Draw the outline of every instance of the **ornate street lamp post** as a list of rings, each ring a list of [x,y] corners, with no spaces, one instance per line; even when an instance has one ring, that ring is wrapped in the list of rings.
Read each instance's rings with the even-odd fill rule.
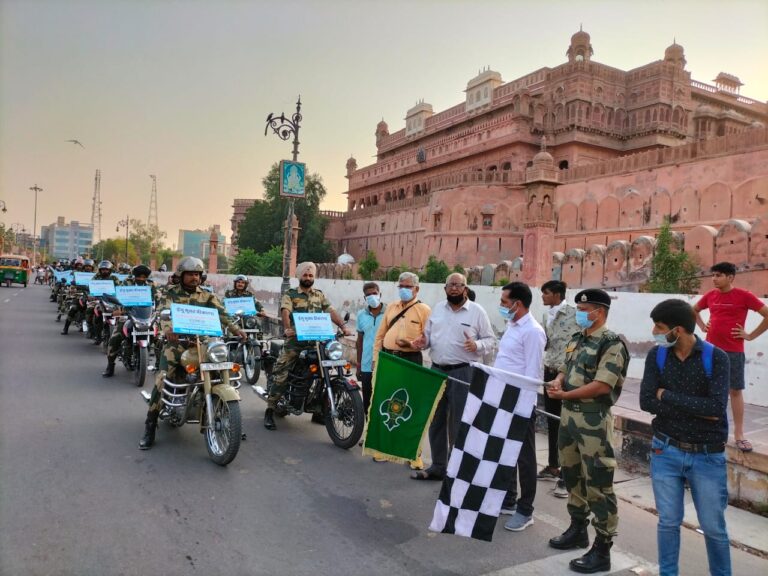
[[[296,105],[296,111],[290,119],[285,117],[284,112],[278,117],[271,112],[266,119],[265,136],[267,136],[270,127],[276,135],[286,142],[293,134],[293,152],[292,160],[296,163],[299,152],[299,138],[300,122],[302,121],[300,96]],[[294,198],[289,198],[289,204],[286,222],[286,231],[284,239],[283,280],[281,286],[281,295],[288,291],[290,287],[290,254],[292,242],[292,234],[294,210]]]
[[[127,215],[125,219],[118,221],[116,231],[119,232],[121,227],[125,227],[126,234],[125,243],[125,262],[129,264],[128,255],[128,250],[129,228],[130,221],[129,220],[129,216]]]

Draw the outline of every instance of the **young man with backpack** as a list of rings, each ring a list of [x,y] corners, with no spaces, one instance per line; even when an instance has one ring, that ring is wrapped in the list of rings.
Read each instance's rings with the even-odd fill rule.
[[[694,335],[696,316],[693,308],[683,300],[669,299],[658,304],[650,314],[654,323],[652,334],[657,344],[647,355],[640,395],[640,408],[655,415],[652,425],[654,435],[651,446],[651,477],[658,515],[657,536],[660,576],[676,576],[678,572],[680,541],[680,527],[683,519],[685,486],[687,480],[706,543],[710,575],[731,575],[730,548],[724,513],[728,502],[725,446],[728,436],[727,410],[730,368],[728,354]]]

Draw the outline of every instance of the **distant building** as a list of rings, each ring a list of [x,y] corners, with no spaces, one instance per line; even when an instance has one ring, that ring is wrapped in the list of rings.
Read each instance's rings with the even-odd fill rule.
[[[234,199],[233,207],[233,214],[231,220],[231,226],[232,234],[231,238],[232,250],[233,255],[236,255],[239,236],[239,227],[244,220],[247,211],[253,206],[257,199]]]
[[[205,230],[188,230],[180,229],[178,241],[177,250],[185,256],[197,257],[202,259],[208,257],[210,244],[211,232],[214,231],[217,233],[219,242],[217,250],[217,254],[225,254],[226,247],[225,236],[221,234],[219,225],[215,225]]]
[[[72,221],[66,224],[64,216],[59,216],[56,222],[41,228],[41,235],[40,246],[47,249],[49,255],[53,258],[73,258],[90,253],[93,245],[93,225]]]

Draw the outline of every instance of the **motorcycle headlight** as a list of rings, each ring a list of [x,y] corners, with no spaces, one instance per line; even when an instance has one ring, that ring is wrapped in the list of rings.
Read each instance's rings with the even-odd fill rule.
[[[245,321],[245,324],[246,328],[251,329],[255,328],[257,324],[257,321],[255,317],[247,317]]]
[[[185,370],[189,367],[192,366],[196,368],[199,364],[198,354],[196,348],[192,347],[193,348],[189,348],[182,353],[180,361]]]
[[[207,343],[207,355],[210,362],[218,363],[227,361],[228,357],[228,349],[226,345],[223,341],[218,340]]]
[[[343,348],[341,343],[337,341],[332,341],[326,344],[325,349],[326,356],[331,360],[338,360],[342,358],[343,354]]]

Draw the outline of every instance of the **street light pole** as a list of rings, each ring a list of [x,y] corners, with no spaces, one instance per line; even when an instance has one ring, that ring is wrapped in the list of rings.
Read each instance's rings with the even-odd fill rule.
[[[296,163],[299,153],[299,137],[300,123],[302,119],[301,111],[301,101],[299,96],[296,106],[296,111],[290,119],[285,117],[284,113],[277,117],[270,113],[266,120],[265,137],[270,129],[281,139],[287,141],[293,134],[293,147],[292,160]],[[286,221],[286,233],[284,237],[283,281],[281,285],[281,295],[286,293],[290,288],[290,254],[292,243],[292,234],[294,211],[294,198],[290,197],[288,203],[288,213]]]
[[[32,235],[33,243],[33,266],[37,266],[37,253],[36,230],[37,199],[38,193],[39,192],[44,190],[36,185],[29,189],[35,192],[35,201],[34,214]]]
[[[117,225],[116,230],[118,233],[120,230],[120,226],[124,226],[126,231],[125,248],[125,263],[129,263],[128,257],[129,225],[129,215],[126,215],[126,218],[124,220],[120,220]]]

